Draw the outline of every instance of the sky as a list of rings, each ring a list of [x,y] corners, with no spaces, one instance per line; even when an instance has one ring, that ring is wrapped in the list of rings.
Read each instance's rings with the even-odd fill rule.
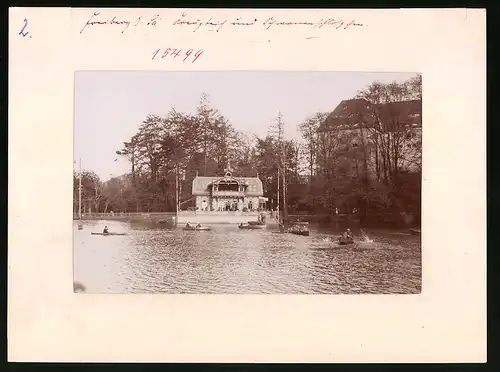
[[[136,131],[148,114],[166,115],[171,108],[188,113],[195,113],[202,94],[206,92],[212,106],[229,119],[235,129],[251,134],[265,136],[270,125],[281,111],[285,125],[285,138],[300,138],[297,127],[304,119],[318,112],[331,112],[342,100],[352,98],[359,91],[375,81],[387,83],[394,81],[402,82],[416,75],[416,73],[314,72],[238,71],[183,72],[163,71],[80,71],[75,73],[75,107],[74,154],[77,167],[81,158],[82,169],[94,171],[103,181],[130,171],[130,164],[124,159],[115,154]]]

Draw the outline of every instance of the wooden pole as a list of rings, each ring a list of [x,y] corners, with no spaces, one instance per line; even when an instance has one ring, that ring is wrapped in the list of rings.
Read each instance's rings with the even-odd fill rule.
[[[176,164],[176,219],[178,218],[179,206],[179,190],[178,173],[178,167]]]
[[[282,178],[283,198],[283,222],[286,228],[287,226],[288,228],[288,209],[286,193],[287,193],[286,171],[286,155],[284,147],[286,145],[283,145],[283,150],[282,161],[283,167],[282,174],[283,180]]]
[[[280,170],[278,166],[277,189],[277,218],[278,224],[280,221]]]
[[[282,173],[283,181],[283,186],[282,184],[283,190],[283,222],[286,228],[288,224],[288,212],[286,194],[286,180],[285,171],[284,169]]]
[[[82,174],[81,161],[81,157],[79,160],[79,199],[79,218],[81,222],[82,214],[81,202],[82,196]]]

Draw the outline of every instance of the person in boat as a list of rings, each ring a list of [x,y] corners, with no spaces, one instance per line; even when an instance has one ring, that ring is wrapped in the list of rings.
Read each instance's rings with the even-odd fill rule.
[[[201,228],[202,226],[199,222],[196,226],[196,228]]]
[[[103,234],[108,234],[109,232],[108,228],[106,225],[103,230]]]
[[[259,216],[258,222],[261,224],[265,224],[265,216],[262,212]]]
[[[347,230],[343,233],[342,237],[345,239],[353,239],[351,231],[348,227]]]
[[[188,221],[185,227],[187,228],[191,228],[191,223],[189,222]]]

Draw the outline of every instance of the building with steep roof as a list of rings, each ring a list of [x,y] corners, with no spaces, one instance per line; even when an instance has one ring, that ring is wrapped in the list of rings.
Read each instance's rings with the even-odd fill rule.
[[[257,177],[233,177],[229,163],[223,176],[219,177],[212,177],[196,176],[193,181],[192,186],[192,194],[196,202],[196,210],[201,211],[256,211],[265,208],[266,198],[263,198],[263,185],[261,180]]]
[[[400,128],[404,126],[418,127],[421,128],[422,122],[421,118],[422,108],[422,100],[399,101],[380,104],[374,104],[364,99],[350,99],[341,101],[337,107],[329,114],[325,121],[321,123],[318,132],[322,133],[329,132],[336,130],[353,130],[358,129],[362,121],[365,128],[373,128],[381,126],[380,130],[389,132],[395,130],[395,123]]]
[[[318,139],[325,151],[323,162],[327,163],[329,159],[343,153],[350,154],[351,158],[365,158],[368,169],[373,172],[380,168],[384,160],[377,148],[388,143],[397,144],[398,158],[398,165],[403,169],[418,170],[421,164],[422,116],[422,100],[397,101],[380,104],[374,104],[364,99],[351,99],[341,101],[338,105],[318,127]],[[330,153],[336,149],[336,154]],[[360,146],[363,149],[357,150]]]

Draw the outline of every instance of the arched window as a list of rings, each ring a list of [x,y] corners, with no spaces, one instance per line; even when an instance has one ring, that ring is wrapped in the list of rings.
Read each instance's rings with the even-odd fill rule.
[[[219,182],[218,186],[218,190],[221,191],[238,191],[239,189],[239,183],[233,180],[223,180]]]

